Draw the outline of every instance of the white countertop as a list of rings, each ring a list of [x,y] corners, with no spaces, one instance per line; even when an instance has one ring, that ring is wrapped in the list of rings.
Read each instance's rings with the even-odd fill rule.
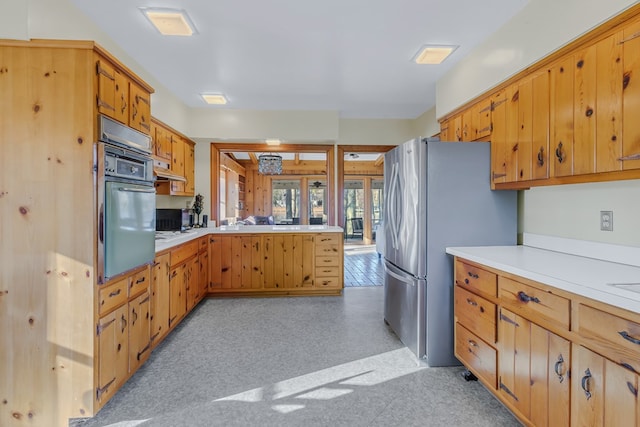
[[[188,231],[166,239],[155,240],[155,253],[163,251],[206,235],[215,234],[240,234],[265,233],[343,233],[343,229],[337,226],[317,225],[238,225],[234,226],[225,226],[193,229]]]
[[[525,241],[525,246],[454,247],[446,248],[446,253],[529,279],[640,314],[640,266],[630,265],[543,248],[527,246]],[[638,284],[635,288],[638,292],[610,285],[610,284]],[[635,254],[638,248],[629,248],[630,253]],[[616,248],[625,250],[626,246]],[[593,241],[587,243],[593,246]]]

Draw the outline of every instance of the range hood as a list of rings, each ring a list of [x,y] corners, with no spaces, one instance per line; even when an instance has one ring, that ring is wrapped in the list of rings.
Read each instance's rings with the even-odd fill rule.
[[[176,174],[170,171],[168,167],[168,164],[160,162],[161,161],[154,160],[154,166],[153,170],[157,181],[177,181],[186,182],[186,178],[182,176]]]

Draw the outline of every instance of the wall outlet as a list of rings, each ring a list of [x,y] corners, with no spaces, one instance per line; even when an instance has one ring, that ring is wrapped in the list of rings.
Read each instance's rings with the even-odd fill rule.
[[[600,227],[601,231],[613,231],[613,211],[600,211]]]

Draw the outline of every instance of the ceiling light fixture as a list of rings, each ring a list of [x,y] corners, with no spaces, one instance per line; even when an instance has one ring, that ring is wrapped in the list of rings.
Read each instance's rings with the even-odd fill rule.
[[[265,175],[278,175],[282,174],[282,156],[275,154],[261,154],[258,158],[258,173]]]
[[[266,139],[265,142],[267,145],[272,146],[278,146],[281,144],[281,140],[279,139]]]
[[[413,59],[417,64],[440,64],[458,48],[458,46],[436,45],[423,45]]]
[[[201,96],[207,104],[216,105],[223,105],[227,104],[227,100],[225,96],[221,94],[210,94],[202,93]]]
[[[162,35],[179,36],[191,36],[196,33],[195,27],[189,17],[186,11],[180,9],[158,8],[140,8],[142,12],[151,23]]]

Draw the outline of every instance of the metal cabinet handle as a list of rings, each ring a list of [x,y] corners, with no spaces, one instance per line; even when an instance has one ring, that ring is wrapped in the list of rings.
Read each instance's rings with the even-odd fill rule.
[[[117,290],[110,293],[109,296],[109,297],[113,297],[117,296],[121,293],[121,289],[117,289]]]
[[[585,374],[582,378],[581,382],[581,386],[584,392],[587,399],[588,400],[593,396],[589,390],[589,379],[593,376],[588,368],[585,372]]]
[[[562,383],[564,379],[564,377],[561,371],[561,369],[564,363],[564,360],[561,354],[560,354],[555,364],[554,369],[555,372],[558,377],[559,382]]]
[[[563,145],[562,142],[560,142],[557,147],[555,151],[555,154],[557,158],[559,163],[563,163],[563,162],[565,159],[564,154],[563,156],[562,149]]]
[[[519,292],[518,293],[518,299],[523,302],[527,303],[529,302],[540,303],[540,300],[536,297],[532,297],[526,294],[525,292],[521,291]]]
[[[477,342],[473,341],[475,340],[469,339],[468,342],[471,346],[475,347],[479,347],[478,346]]]
[[[537,164],[540,166],[544,166],[544,148],[542,147],[540,147],[540,149],[537,155]]]
[[[639,345],[640,345],[640,339],[635,338],[630,335],[627,331],[619,331],[618,333],[626,340],[634,344]]]
[[[466,299],[466,300],[468,304],[474,306],[474,307],[478,305],[475,301],[469,298]]]
[[[472,278],[477,279],[479,278],[479,275],[471,272],[468,272],[468,276]]]

